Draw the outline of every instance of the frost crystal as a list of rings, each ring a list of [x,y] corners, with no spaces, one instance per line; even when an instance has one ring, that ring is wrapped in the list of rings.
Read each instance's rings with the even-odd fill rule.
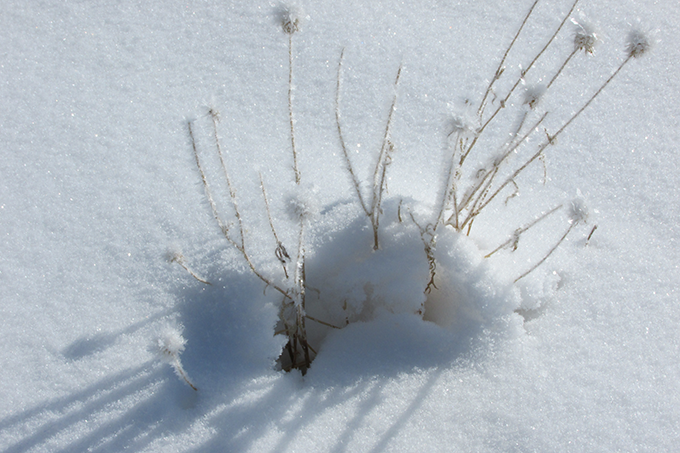
[[[589,24],[574,22],[576,26],[574,37],[574,47],[576,51],[582,50],[589,54],[593,54],[595,45],[597,41],[597,37],[592,28]]]
[[[171,328],[166,330],[158,341],[159,352],[162,359],[172,366],[177,376],[186,382],[192,389],[197,390],[197,388],[191,381],[184,370],[179,356],[184,351],[185,347],[186,341],[181,334],[181,329]]]
[[[301,220],[308,221],[316,217],[319,210],[316,203],[315,188],[303,186],[304,187],[297,188],[293,194],[289,197],[287,204],[287,210],[289,215],[293,221],[297,222]]]
[[[628,36],[628,40],[626,48],[626,51],[629,57],[638,58],[647,53],[651,45],[649,40],[645,33],[639,30],[632,30]]]
[[[449,137],[458,134],[462,137],[461,138],[474,136],[476,133],[476,128],[474,125],[474,123],[463,116],[456,115],[451,118],[450,124],[450,130]]]
[[[173,329],[165,332],[158,341],[159,351],[162,358],[167,362],[172,364],[179,359],[179,355],[184,351],[185,347],[186,341],[178,330]]]
[[[589,213],[588,207],[587,207],[583,198],[579,197],[570,202],[569,213],[570,221],[573,223],[586,223]]]

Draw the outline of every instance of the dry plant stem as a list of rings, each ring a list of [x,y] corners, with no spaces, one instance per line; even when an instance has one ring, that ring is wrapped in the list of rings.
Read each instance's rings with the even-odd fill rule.
[[[295,307],[295,331],[292,338],[289,334],[289,344],[292,340],[293,354],[297,354],[297,345],[301,346],[304,358],[304,364],[300,366],[303,374],[311,363],[307,341],[305,322],[305,261],[304,232],[305,218],[304,214],[300,216],[298,243],[298,251],[295,266],[293,295],[292,299]],[[288,103],[291,137],[291,146],[293,158],[293,167],[295,184],[299,187],[301,182],[301,177],[298,164],[298,155],[296,146],[293,110],[293,59],[292,38],[295,30],[288,32],[289,68],[288,91]],[[285,251],[275,234],[278,244],[277,250]],[[297,367],[296,359],[292,358],[293,368]],[[270,224],[274,233],[273,223]]]
[[[536,153],[524,164],[519,168],[485,201],[473,212],[469,214],[468,218],[476,216],[483,209],[518,175],[543,153],[547,147],[554,143],[555,139],[584,111],[602,91],[614,78],[630,60],[633,56],[629,55],[606,81],[600,87],[584,105],[553,135],[548,135],[547,140],[541,145]]]
[[[588,246],[591,239],[595,231],[597,230],[598,226],[596,225],[594,225],[589,234],[585,242],[585,246]]]
[[[407,210],[413,222],[419,230],[424,249],[428,263],[430,278],[424,291],[425,294],[429,294],[433,288],[438,289],[435,284],[436,268],[436,260],[434,256],[434,252],[436,245],[436,233],[435,226],[428,225],[428,228],[423,228],[416,220],[410,209]]]
[[[305,314],[305,318],[331,328],[340,330],[342,328],[320,320],[314,317]]]
[[[288,91],[288,101],[291,137],[291,142],[293,157],[293,167],[295,175],[295,181],[298,185],[300,182],[300,174],[298,166],[297,153],[295,140],[294,121],[292,104],[293,88],[293,62],[292,41],[293,33],[288,33],[289,41],[288,45],[289,55],[289,68]]]
[[[273,288],[287,298],[291,298],[287,291],[275,284],[261,273],[255,266],[246,250],[245,243],[244,234],[241,223],[239,223],[241,241],[239,243],[229,236],[229,228],[222,220],[218,212],[204,171],[198,154],[192,128],[192,123],[188,121],[188,127],[195,159],[204,187],[205,192],[215,218],[225,238],[241,253],[253,274],[255,275],[268,286]],[[231,199],[235,209],[237,209],[237,205],[234,198]],[[238,218],[241,214],[236,214]]]
[[[373,181],[373,191],[371,209],[371,218],[374,234],[374,250],[379,250],[379,240],[378,233],[379,227],[380,207],[382,199],[382,195],[385,188],[385,179],[387,167],[391,161],[391,156],[394,150],[393,144],[390,140],[391,125],[396,105],[397,97],[396,91],[400,78],[402,67],[400,64],[395,80],[394,85],[395,91],[388,115],[381,149],[374,172]]]
[[[206,176],[201,165],[193,132],[192,122],[188,121],[187,123],[193,151],[195,159],[204,187],[206,195],[214,217],[223,233],[227,236],[228,229],[227,225],[224,223],[219,215],[218,211],[208,184]],[[231,240],[227,237],[227,239]]]
[[[547,49],[554,40],[574,10],[579,0],[576,0],[552,36],[525,69],[521,72],[520,76],[505,97],[500,101],[499,105],[492,115],[483,124],[476,136],[466,151],[461,158],[461,166],[473,148],[481,134],[497,115],[506,105],[507,102],[515,90],[520,84],[527,74],[533,67],[536,62]]]
[[[299,243],[296,267],[295,281],[297,286],[296,291],[297,293],[295,298],[296,322],[297,331],[295,337],[302,348],[305,361],[305,370],[311,363],[307,341],[305,321],[305,304],[306,292],[305,283],[306,279],[305,272],[304,228],[304,218],[300,218],[300,224]]]
[[[336,123],[341,146],[347,169],[351,177],[354,188],[362,208],[371,221],[374,237],[374,250],[379,250],[379,221],[383,191],[385,190],[385,180],[387,167],[390,163],[394,149],[394,145],[390,140],[391,125],[396,104],[397,96],[396,91],[400,78],[402,66],[398,69],[394,84],[395,92],[389,111],[379,155],[374,169],[370,207],[362,195],[360,184],[352,165],[342,131],[340,116],[340,98],[342,66],[344,57],[344,48],[340,56],[338,67],[335,104]]]
[[[175,359],[172,365],[175,370],[181,377],[193,390],[198,391],[198,388],[190,381],[183,368],[179,360]]]
[[[279,238],[273,223],[269,202],[263,179],[261,172],[259,175],[261,188],[265,204],[265,208],[271,231],[277,244],[275,251],[275,255],[281,264],[284,272],[285,278],[289,278],[286,265],[291,259],[285,247]]]
[[[205,284],[210,285],[212,284],[210,282],[206,280],[201,278],[196,274],[184,263],[183,259],[179,258],[174,258],[170,261],[176,263],[183,268],[194,278],[198,281]]]
[[[580,49],[576,48],[569,55],[565,60],[557,72],[552,78],[546,87],[546,91],[550,88],[555,81],[567,65],[569,62],[578,51]]]
[[[372,210],[371,220],[372,220],[374,236],[374,250],[379,250],[379,239],[378,235],[381,210],[380,206],[381,206],[383,192],[385,188],[385,179],[387,167],[391,163],[394,147],[392,143],[388,140],[388,149],[385,154],[385,159],[382,167],[379,185],[379,189],[374,195],[374,206]]]
[[[563,235],[559,240],[548,252],[543,258],[527,271],[515,279],[514,283],[525,277],[539,267],[542,263],[546,261],[549,256],[553,253],[566,238],[567,236],[572,230],[579,222],[573,221],[569,227]]]
[[[213,126],[213,135],[218,154],[225,179],[226,180],[231,202],[233,207],[238,226],[240,241],[240,245],[241,249],[245,249],[244,242],[244,231],[242,218],[238,206],[236,198],[236,193],[231,180],[223,153],[217,130],[217,122],[219,119],[217,113],[213,108],[209,110]]]
[[[455,177],[456,173],[456,164],[455,159],[459,145],[462,149],[462,142],[460,138],[460,132],[457,132],[454,140],[453,149],[446,175],[446,184],[442,196],[439,212],[433,224],[435,231],[439,225],[443,220],[445,212],[450,202],[453,202],[453,213],[449,219],[454,219],[453,226],[457,231],[458,212],[459,213],[456,191]]]
[[[537,122],[525,133],[521,139],[512,144],[496,163],[494,164],[493,169],[484,175],[473,189],[469,191],[463,199],[459,202],[458,212],[466,209],[476,194],[481,191],[480,195],[474,202],[468,212],[474,212],[474,207],[482,201],[482,197],[486,194],[490,186],[497,174],[501,166],[513,152],[519,148],[528,138],[534,132],[535,132],[548,115],[546,111]],[[463,225],[455,229],[462,229],[467,224],[467,220]],[[446,224],[452,224],[451,217]],[[459,225],[458,220],[454,224]]]
[[[544,213],[531,222],[517,229],[511,238],[504,242],[491,252],[484,256],[488,258],[500,250],[508,246],[514,242],[518,241],[520,235],[527,231],[540,222],[564,206],[561,204]]]
[[[498,173],[502,164],[506,162],[507,158],[525,142],[531,134],[537,130],[540,125],[545,119],[549,112],[545,112],[537,122],[526,132],[522,138],[511,146],[494,165],[492,171],[486,173],[476,188],[471,192],[469,197],[462,203],[463,208],[467,208],[468,204],[474,195],[483,187],[478,197],[473,204],[473,207],[469,210],[474,212],[474,206],[481,202],[486,195],[494,179]],[[486,183],[483,181],[487,179]]]
[[[504,70],[503,66],[508,55],[522,31],[539,0],[535,0],[525,17],[522,23],[513,39],[510,44],[507,48],[495,72],[493,77],[488,86],[481,102],[478,111],[478,115],[482,115],[486,102],[488,96],[491,91],[494,84],[500,77]]]
[[[368,217],[372,214],[365,202],[361,192],[360,184],[352,166],[349,155],[343,135],[340,118],[340,101],[341,79],[341,74],[345,48],[343,48],[341,52],[340,58],[338,66],[336,91],[335,104],[335,109],[336,123],[341,146],[347,169],[352,179],[352,182],[361,206]]]

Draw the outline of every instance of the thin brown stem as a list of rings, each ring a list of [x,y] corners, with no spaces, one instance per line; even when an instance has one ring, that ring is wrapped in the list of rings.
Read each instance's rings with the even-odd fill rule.
[[[485,106],[487,98],[492,88],[494,83],[499,79],[502,74],[504,70],[503,66],[508,55],[511,49],[514,45],[539,0],[535,0],[526,15],[513,39],[510,44],[507,48],[494,74],[494,75],[487,88],[478,109],[478,115],[481,116]]]
[[[579,0],[575,0],[566,16],[565,16],[556,30],[551,37],[526,68],[521,72],[520,76],[507,94],[500,102],[498,107],[482,126],[466,151],[462,156],[460,164],[462,165],[465,160],[472,150],[477,142],[479,137],[486,128],[497,115],[506,105],[509,99],[525,77],[528,72],[533,68],[536,62],[548,48],[562,28],[574,10]]]
[[[370,211],[362,195],[359,181],[353,169],[345,141],[343,135],[340,118],[340,103],[341,81],[341,74],[345,48],[343,48],[340,57],[338,66],[336,92],[335,103],[335,109],[336,123],[342,151],[345,159],[346,167],[351,177],[353,185],[361,206],[367,216],[370,216]]]
[[[275,255],[281,264],[284,272],[285,278],[288,279],[287,263],[291,261],[286,249],[279,237],[274,226],[270,208],[269,201],[261,172],[259,175],[261,188],[265,204],[265,208],[270,228],[271,231],[277,244],[275,251]]]
[[[606,81],[600,87],[582,107],[553,135],[547,134],[547,140],[541,145],[536,153],[511,175],[486,201],[477,208],[475,212],[470,212],[469,217],[474,217],[483,209],[518,175],[540,156],[547,147],[554,143],[556,138],[586,109],[603,90],[615,77],[630,60],[633,56],[629,55]]]
[[[548,90],[549,89],[573,57],[578,51],[580,49],[576,48],[569,54],[569,55],[565,60],[554,76],[553,76],[548,84],[547,83],[546,90]]]
[[[561,204],[542,214],[531,222],[519,228],[514,232],[513,236],[486,255],[485,254],[485,258],[488,258],[500,250],[514,243],[514,247],[513,250],[516,249],[517,245],[520,235],[527,231],[540,222],[564,206]]]
[[[288,90],[288,104],[291,138],[291,143],[293,158],[293,166],[296,184],[300,184],[300,175],[295,137],[295,132],[292,100],[293,96],[293,62],[292,41],[293,33],[288,33],[289,41],[288,45],[289,55],[289,67]]]
[[[371,208],[371,216],[374,233],[374,251],[379,248],[378,232],[380,212],[380,206],[382,199],[382,194],[385,188],[385,183],[386,167],[389,165],[394,147],[390,140],[390,134],[393,115],[396,109],[397,94],[396,90],[399,82],[402,69],[400,64],[395,80],[394,85],[395,91],[388,115],[383,140],[373,176],[373,190]]]
[[[532,272],[547,260],[547,259],[559,246],[566,238],[567,236],[578,223],[579,222],[572,222],[569,227],[563,235],[559,240],[547,253],[543,258],[528,270],[514,280],[515,284],[519,280],[525,277]]]

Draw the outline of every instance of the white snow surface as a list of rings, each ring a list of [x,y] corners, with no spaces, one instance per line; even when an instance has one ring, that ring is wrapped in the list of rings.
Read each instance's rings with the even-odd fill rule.
[[[265,1],[38,1],[5,1],[0,19],[0,176],[0,450],[7,452],[226,452],[675,451],[680,440],[680,203],[680,28],[680,9],[674,0],[599,0],[579,3],[572,17],[592,28],[599,39],[593,56],[579,55],[540,102],[540,108],[556,111],[544,128],[552,131],[571,116],[624,60],[630,29],[641,30],[653,45],[643,56],[632,60],[574,122],[518,182],[519,195],[505,202],[501,197],[476,220],[469,238],[442,227],[437,239],[437,287],[425,295],[429,267],[419,229],[431,221],[442,185],[446,141],[456,114],[469,115],[463,101],[478,102],[532,1],[423,0],[418,2],[310,0],[293,6],[300,28],[293,35],[293,110],[303,189],[294,188],[288,110],[288,36],[281,30],[282,4]],[[307,373],[277,371],[275,361],[286,341],[274,332],[281,295],[255,277],[215,224],[193,155],[186,121],[193,121],[197,145],[220,210],[234,224],[227,188],[221,176],[208,108],[219,110],[218,136],[226,152],[253,259],[269,275],[280,275],[257,173],[263,176],[281,241],[295,244],[297,228],[286,207],[292,198],[310,211],[306,229],[309,314],[344,329],[330,329],[308,320],[311,341],[318,354]],[[366,194],[392,98],[398,96],[390,135],[395,147],[381,219],[381,249],[373,252],[371,224],[359,206],[340,148],[334,112],[338,62],[344,48],[340,105],[344,137]],[[570,0],[541,0],[506,63],[506,72],[518,74],[572,6]],[[569,225],[568,213],[557,213],[520,240],[517,252],[505,251],[483,258],[517,228],[553,206],[575,200],[579,225],[537,271],[513,284],[513,280],[539,260]],[[570,22],[525,83],[540,83],[573,50]],[[171,349],[198,390],[191,389],[159,355],[159,344]],[[211,285],[201,283],[180,266],[180,262]],[[499,80],[499,94],[510,87]]]

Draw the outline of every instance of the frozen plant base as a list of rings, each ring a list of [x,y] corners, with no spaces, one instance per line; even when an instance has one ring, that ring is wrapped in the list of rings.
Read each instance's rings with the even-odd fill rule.
[[[462,348],[484,329],[495,329],[497,325],[505,325],[508,317],[519,316],[513,313],[520,306],[518,292],[508,283],[500,282],[473,242],[465,236],[449,228],[440,230],[434,255],[436,259],[435,286],[425,292],[430,277],[429,268],[420,231],[407,213],[408,203],[392,199],[385,202],[381,232],[381,248],[375,252],[372,248],[372,229],[367,219],[352,202],[340,203],[325,210],[313,227],[314,238],[307,262],[308,293],[306,310],[309,317],[344,329],[338,330],[314,321],[307,323],[308,337],[311,347],[325,349],[324,338],[331,332],[334,344],[346,341],[349,355],[357,352],[353,345],[358,331],[365,331],[359,338],[373,339],[402,337],[402,341],[392,341],[396,345],[408,340],[418,344],[419,330],[443,329],[453,333]],[[440,327],[423,326],[432,323]]]

